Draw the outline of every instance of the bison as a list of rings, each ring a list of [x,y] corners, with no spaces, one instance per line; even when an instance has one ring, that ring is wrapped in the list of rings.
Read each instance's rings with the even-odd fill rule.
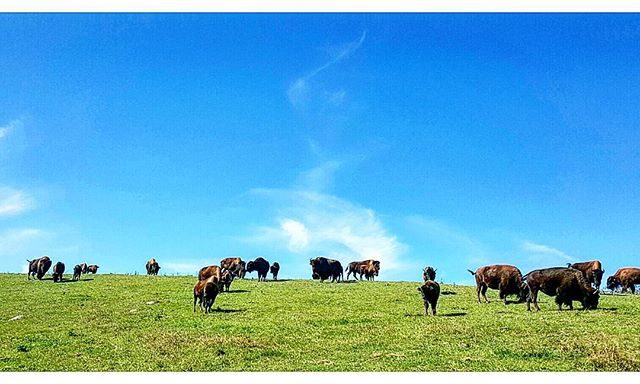
[[[280,268],[280,266],[278,262],[275,262],[271,265],[270,270],[271,275],[272,273],[273,279],[273,280],[277,280],[277,278]]]
[[[337,282],[341,279],[343,279],[343,270],[341,265],[339,261],[322,257],[317,257],[313,259],[310,259],[310,264],[312,268],[312,279],[318,279],[322,282],[327,279],[331,278],[333,282]]]
[[[82,272],[83,269],[81,264],[77,265],[75,265],[73,271],[73,276],[72,280],[75,281],[81,280],[80,279]]]
[[[221,269],[226,269],[236,276],[242,276],[245,268],[246,268],[246,264],[238,257],[229,257],[221,260],[220,265]]]
[[[65,272],[65,267],[64,263],[60,262],[57,262],[54,266],[52,271],[53,281],[56,282],[61,282],[63,278],[64,270]]]
[[[89,273],[96,274],[98,270],[99,266],[97,265],[88,265],[87,268],[87,273]]]
[[[234,279],[234,275],[230,270],[224,269],[222,270],[221,279],[221,288],[222,288],[221,292],[224,292],[225,289],[228,292],[230,290],[230,286]]]
[[[374,276],[378,276],[380,268],[380,262],[376,260],[369,259],[364,261],[357,261],[349,263],[345,271],[347,274],[347,280],[349,277],[349,275],[353,273],[354,278],[362,280],[363,274],[367,280],[374,280]]]
[[[209,265],[211,266],[202,267],[199,271],[198,275],[198,279],[201,281],[205,280],[212,276],[216,277],[217,281],[220,281],[222,276],[222,269],[219,267],[215,265]]]
[[[48,256],[43,256],[37,259],[31,260],[26,261],[29,262],[29,266],[28,279],[32,277],[37,277],[38,280],[41,280],[47,272],[51,266],[52,262]]]
[[[219,286],[214,276],[212,276],[205,280],[200,280],[195,284],[193,292],[194,296],[194,312],[196,312],[196,305],[199,300],[199,305],[202,311],[204,305],[204,312],[209,313],[217,295],[219,291]]]
[[[527,299],[527,310],[530,311],[530,305],[532,301],[537,311],[540,311],[537,300],[538,292],[541,291],[550,296],[556,296],[555,301],[558,306],[558,310],[562,310],[562,304],[568,305],[569,309],[573,309],[572,301],[580,301],[584,309],[596,309],[599,301],[599,293],[586,279],[581,271],[573,268],[555,267],[531,271],[523,277],[526,282],[530,292]]]
[[[82,274],[86,274],[88,271],[88,267],[86,263],[82,263],[78,265],[81,267],[81,272]]]
[[[426,267],[423,272],[424,284],[416,289],[421,293],[424,304],[425,316],[427,316],[429,307],[430,305],[433,316],[437,315],[436,314],[436,308],[440,293],[440,287],[438,283],[434,281],[435,279],[435,270],[431,267]]]
[[[568,267],[580,270],[584,275],[587,280],[594,285],[597,290],[599,290],[604,272],[601,262],[597,260],[592,261],[575,263],[572,264],[570,263],[567,264]]]
[[[623,287],[622,288],[622,292],[626,292],[628,288],[632,293],[635,293],[635,284],[640,284],[640,268],[628,267],[618,269],[614,275],[610,276],[607,280],[607,288],[613,291],[619,286]]]
[[[246,268],[246,272],[250,273],[257,270],[258,276],[258,281],[266,281],[266,277],[268,272],[269,272],[270,266],[268,261],[261,257],[259,257],[254,260],[247,263]]]
[[[155,258],[151,258],[146,264],[145,267],[148,275],[157,275],[159,271],[160,267],[161,268]]]
[[[521,272],[517,267],[510,265],[489,265],[478,268],[475,272],[468,270],[475,277],[477,289],[477,297],[478,303],[481,303],[481,295],[487,304],[489,301],[486,295],[487,288],[496,289],[499,291],[499,298],[507,304],[507,295],[518,295],[520,303],[526,300],[528,290],[526,285],[523,281]]]

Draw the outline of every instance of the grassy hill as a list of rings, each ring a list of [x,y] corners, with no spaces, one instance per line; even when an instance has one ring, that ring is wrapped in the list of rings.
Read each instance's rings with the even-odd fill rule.
[[[301,280],[259,283],[254,280],[234,281],[232,292],[219,295],[214,305],[218,310],[208,315],[192,312],[192,288],[196,277],[89,275],[79,282],[27,281],[26,275],[0,274],[0,370],[5,371],[513,371],[546,370],[555,371],[640,370],[640,295],[603,295],[598,311],[556,311],[553,299],[541,294],[541,313],[528,313],[524,304],[505,305],[497,301],[496,291],[490,292],[494,302],[488,305],[476,304],[474,287],[443,285],[437,317],[424,317],[420,294],[416,290],[417,282],[366,282],[335,284]]]

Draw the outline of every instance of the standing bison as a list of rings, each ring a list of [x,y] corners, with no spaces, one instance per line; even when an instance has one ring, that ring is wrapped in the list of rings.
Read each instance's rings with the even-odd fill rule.
[[[337,282],[343,278],[343,270],[341,265],[339,261],[322,257],[317,257],[310,260],[310,264],[312,268],[312,279],[318,279],[322,282],[327,279],[331,278],[332,282]]]
[[[280,268],[280,266],[278,262],[275,262],[271,265],[270,270],[270,271],[273,277],[273,280],[277,280],[278,275]]]
[[[380,262],[376,260],[369,259],[364,261],[356,261],[349,263],[345,271],[347,274],[347,280],[350,274],[353,274],[354,278],[362,280],[363,274],[367,280],[374,280],[374,276],[378,276],[380,268]]]
[[[63,278],[64,270],[65,272],[65,267],[64,263],[60,262],[58,262],[54,265],[52,273],[54,283],[55,282],[61,282]]]
[[[489,301],[486,296],[486,292],[488,288],[499,290],[499,298],[507,304],[507,295],[518,295],[520,302],[525,302],[527,295],[527,286],[523,281],[521,272],[517,267],[510,265],[489,265],[478,268],[475,272],[468,270],[475,277],[477,289],[477,297],[478,303],[481,303],[481,295],[487,304]]]
[[[75,265],[73,271],[73,276],[72,281],[76,281],[80,280],[81,275],[83,270],[82,265]]]
[[[603,270],[601,262],[597,260],[585,262],[575,263],[567,263],[568,267],[580,270],[588,281],[595,286],[595,288],[599,291],[602,280],[603,275],[605,271]]]
[[[155,258],[153,258],[146,262],[145,267],[148,275],[157,275],[159,271],[160,267],[161,268]]]
[[[558,310],[562,310],[562,304],[568,305],[569,309],[573,309],[572,301],[580,301],[584,309],[596,309],[599,301],[599,294],[586,279],[581,271],[571,268],[556,267],[544,269],[535,270],[524,276],[530,292],[527,302],[527,310],[530,311],[530,305],[532,301],[537,311],[540,311],[537,300],[538,292],[541,291],[550,296],[556,296],[555,301],[558,306]]]
[[[27,260],[29,263],[28,280],[32,277],[37,277],[38,280],[41,280],[47,272],[51,266],[52,262],[48,256],[43,256],[37,259],[31,260]]]
[[[258,276],[258,281],[265,281],[270,268],[269,262],[262,257],[258,257],[253,261],[249,261],[246,266],[246,272],[250,273],[257,270]]]
[[[440,293],[440,288],[439,284],[435,280],[435,269],[429,266],[424,269],[423,274],[424,284],[420,287],[416,288],[421,294],[424,304],[425,316],[427,316],[429,307],[430,305],[433,316],[437,315],[436,314],[436,308]]]
[[[219,291],[219,285],[214,276],[212,276],[204,280],[199,280],[195,285],[193,290],[194,300],[194,312],[196,312],[196,306],[199,300],[199,304],[201,311],[203,308],[205,313],[209,313],[217,295],[218,295]]]
[[[244,276],[244,270],[247,264],[238,257],[229,257],[221,260],[220,264],[220,268],[229,270],[234,276]]]
[[[623,287],[622,288],[622,292],[629,290],[633,293],[635,293],[635,284],[640,284],[640,268],[627,267],[625,268],[621,268],[612,276],[607,279],[607,288],[613,291],[619,286]]]
[[[87,268],[87,273],[96,274],[98,270],[99,266],[97,265],[88,265]]]

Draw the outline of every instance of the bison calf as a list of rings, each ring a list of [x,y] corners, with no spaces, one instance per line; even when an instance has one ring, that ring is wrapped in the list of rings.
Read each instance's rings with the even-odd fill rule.
[[[417,289],[421,294],[424,303],[425,317],[428,313],[429,306],[431,306],[432,315],[436,316],[436,308],[440,293],[440,287],[438,283],[431,280],[427,280],[422,286],[417,288]]]
[[[56,282],[62,281],[64,270],[65,272],[65,267],[64,263],[60,262],[58,262],[54,265],[52,274],[53,276],[53,281]]]
[[[277,278],[280,268],[280,266],[278,262],[274,262],[272,265],[271,264],[270,271],[273,277],[273,280],[277,280]]]

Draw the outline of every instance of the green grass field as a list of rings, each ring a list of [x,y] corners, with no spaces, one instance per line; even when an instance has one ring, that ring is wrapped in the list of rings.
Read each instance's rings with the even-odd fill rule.
[[[541,311],[528,313],[524,304],[505,305],[497,301],[497,293],[490,290],[490,305],[476,304],[474,287],[443,285],[437,317],[424,317],[418,282],[367,282],[332,284],[301,280],[259,283],[254,280],[235,280],[231,292],[219,295],[214,305],[218,310],[208,315],[192,312],[192,288],[196,277],[89,275],[79,282],[28,281],[25,274],[0,274],[0,370],[5,371],[533,371],[640,371],[640,295],[603,295],[597,311],[557,311],[553,299],[541,294]]]

